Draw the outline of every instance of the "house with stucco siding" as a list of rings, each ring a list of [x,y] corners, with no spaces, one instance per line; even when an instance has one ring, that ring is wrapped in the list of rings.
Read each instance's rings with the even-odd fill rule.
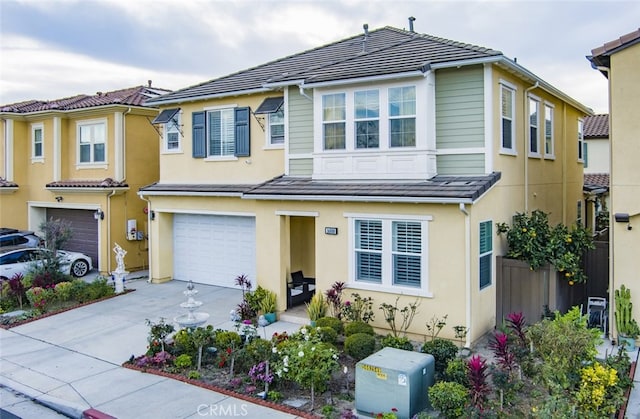
[[[363,31],[347,38],[148,100],[146,104],[162,111],[155,121],[162,133],[159,180],[140,189],[139,194],[149,205],[150,280],[157,283],[177,279],[233,288],[235,276],[246,274],[254,283],[277,292],[279,313],[286,313],[291,274],[298,271],[315,280],[316,292],[325,292],[336,281],[346,282],[345,300],[353,293],[374,298],[374,326],[382,330],[386,325],[378,305],[398,301],[399,308],[418,299],[420,306],[409,333],[423,336],[428,319],[448,315],[446,337],[453,337],[453,325],[468,328],[467,345],[496,326],[496,255],[504,255],[506,243],[496,233],[495,223],[509,222],[515,213],[541,209],[550,214],[551,222],[571,224],[579,218],[582,207],[584,118],[593,112],[497,50],[414,32],[412,25],[409,31],[387,27]],[[170,143],[168,133],[177,132],[177,141]]]

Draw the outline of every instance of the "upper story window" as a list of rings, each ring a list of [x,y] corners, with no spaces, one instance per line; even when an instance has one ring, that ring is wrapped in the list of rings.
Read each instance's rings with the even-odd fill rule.
[[[545,148],[544,150],[545,158],[553,158],[555,153],[554,148],[554,109],[550,104],[545,104],[545,125],[544,129],[545,141]]]
[[[578,145],[577,143],[578,149],[578,161],[582,162],[584,159],[584,152],[583,154],[584,146],[584,124],[583,120],[579,119],[578,122],[578,130],[577,135]]]
[[[345,149],[346,143],[346,95],[342,93],[323,95],[322,106],[323,134],[323,149],[328,150]]]
[[[257,115],[266,115],[265,119],[266,123],[265,125],[266,143],[266,147],[276,147],[281,148],[285,141],[285,118],[284,97],[269,97],[264,100],[254,113]]]
[[[44,156],[44,148],[43,150],[44,142],[44,127],[42,123],[38,123],[36,124],[32,124],[31,128],[32,138],[32,159],[41,160]]]
[[[530,96],[529,101],[529,156],[540,156],[539,143],[540,145],[539,136],[539,114],[540,102],[534,98]]]
[[[379,216],[371,216],[354,214],[348,216],[351,221],[353,262],[351,283],[354,288],[393,291],[417,295],[428,294],[427,243],[427,234],[429,217]]]
[[[229,107],[192,113],[192,123],[193,157],[199,158],[206,157],[212,158],[250,156],[249,107],[237,108]]]
[[[389,107],[390,129],[390,147],[415,147],[416,143],[416,90],[414,86],[406,86],[408,87],[389,88]]]
[[[515,140],[515,90],[507,85],[501,84],[500,86],[501,100],[501,152],[516,153]]]
[[[106,162],[106,120],[99,121],[88,121],[78,122],[77,126],[78,148],[78,159],[79,163],[102,163]]]
[[[181,127],[182,129],[180,108],[164,109],[152,122],[154,124],[162,124],[163,128],[162,134],[163,140],[163,148],[165,152],[176,152],[181,150],[181,138],[182,136]]]
[[[379,118],[380,114],[379,95],[378,90],[369,90],[367,91],[356,91],[354,94],[354,111],[355,133],[355,144],[356,148],[379,148],[380,130]]]

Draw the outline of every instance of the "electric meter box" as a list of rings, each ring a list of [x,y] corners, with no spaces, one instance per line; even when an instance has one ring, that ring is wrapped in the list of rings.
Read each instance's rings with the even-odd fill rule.
[[[356,364],[355,379],[355,405],[358,415],[362,417],[371,417],[378,413],[391,412],[394,408],[397,418],[410,418],[421,411],[430,407],[428,396],[428,388],[435,383],[435,360],[433,355],[387,347],[386,347],[381,350],[360,361]]]

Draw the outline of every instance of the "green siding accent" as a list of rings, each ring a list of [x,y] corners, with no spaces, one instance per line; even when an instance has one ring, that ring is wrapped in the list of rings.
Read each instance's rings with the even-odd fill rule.
[[[313,166],[313,161],[310,157],[306,159],[295,159],[289,160],[289,176],[312,176]]]
[[[485,158],[484,154],[453,154],[451,155],[440,155],[436,156],[437,171],[439,175],[466,175],[485,174]]]
[[[457,148],[484,147],[484,78],[482,66],[474,66],[458,69],[449,69],[436,71],[436,145],[437,149]]]
[[[305,154],[313,152],[313,102],[299,93],[299,89],[291,87],[288,92],[288,106],[289,154]],[[308,94],[312,93],[308,90]]]

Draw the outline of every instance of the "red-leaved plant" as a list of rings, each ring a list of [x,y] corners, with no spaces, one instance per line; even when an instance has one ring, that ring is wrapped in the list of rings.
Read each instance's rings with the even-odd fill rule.
[[[493,340],[489,344],[490,349],[492,350],[499,366],[504,370],[510,374],[516,366],[516,360],[515,356],[511,351],[508,345],[508,335],[502,332],[498,332],[493,336]]]
[[[520,346],[526,347],[527,343],[527,340],[525,332],[526,325],[525,318],[522,312],[515,312],[509,314],[506,319],[508,327],[511,329],[518,339]]]
[[[488,374],[486,360],[478,355],[473,355],[468,362],[468,368],[471,402],[472,406],[480,411],[483,411],[487,396],[490,391],[489,385],[487,381]]]

